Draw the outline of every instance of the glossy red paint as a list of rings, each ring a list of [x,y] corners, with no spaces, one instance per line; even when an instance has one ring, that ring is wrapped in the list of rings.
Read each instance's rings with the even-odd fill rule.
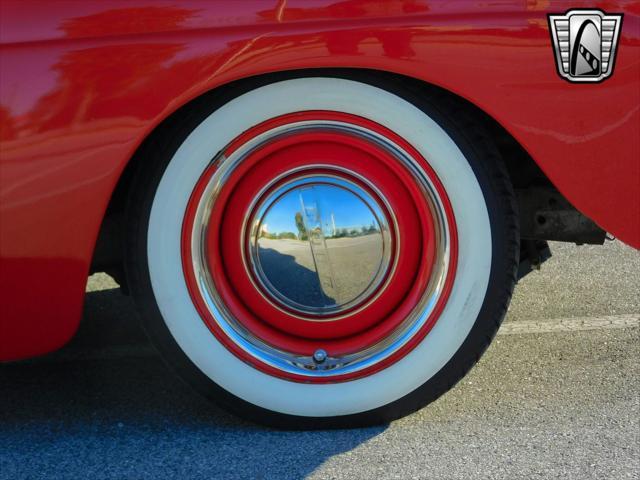
[[[323,67],[365,68],[393,72],[439,85],[471,101],[494,118],[518,140],[560,190],[580,210],[623,241],[640,248],[640,1],[467,1],[303,0],[182,2],[110,1],[72,2],[3,1],[0,5],[0,278],[0,359],[8,360],[44,353],[60,346],[73,335],[79,321],[86,277],[96,237],[109,199],[123,169],[144,138],[168,115],[203,92],[240,78],[277,71]],[[614,75],[601,84],[573,85],[557,77],[545,14],[578,7],[625,13]]]
[[[392,156],[369,141],[341,133],[304,132],[283,137],[253,151],[229,176],[217,196],[208,223],[207,234],[208,268],[217,290],[232,314],[255,336],[282,350],[310,356],[320,347],[335,355],[345,355],[362,350],[381,341],[394,331],[415,307],[431,279],[431,273],[436,254],[434,221],[429,206],[411,173]],[[241,240],[245,221],[252,216],[251,206],[256,196],[269,194],[264,189],[275,178],[284,177],[271,190],[289,179],[283,175],[294,170],[302,174],[323,174],[343,176],[376,196],[358,177],[364,178],[376,186],[389,205],[388,216],[395,218],[392,235],[399,231],[397,250],[401,251],[387,286],[364,307],[345,312],[335,317],[323,317],[332,322],[315,322],[313,317],[302,318],[275,306],[258,289],[247,264],[237,260],[247,256]],[[272,129],[298,122],[323,120],[340,122],[360,126],[387,138],[405,150],[427,172],[444,205],[450,233],[449,273],[437,304],[430,318],[409,344],[381,363],[353,374],[312,379],[284,373],[258,361],[240,349],[227,337],[209,311],[198,289],[198,282],[192,265],[191,244],[197,206],[217,166],[212,164],[195,187],[187,209],[182,236],[183,266],[189,291],[201,316],[214,335],[240,358],[269,373],[294,380],[319,382],[340,381],[368,375],[402,358],[433,328],[445,304],[454,279],[457,260],[457,237],[453,212],[443,187],[426,160],[410,145],[392,132],[378,124],[357,116],[336,112],[309,111],[277,117],[254,127],[232,142],[223,153],[227,157],[243,144]],[[300,168],[319,164],[324,166],[300,172]],[[359,177],[353,176],[334,169],[347,169]]]

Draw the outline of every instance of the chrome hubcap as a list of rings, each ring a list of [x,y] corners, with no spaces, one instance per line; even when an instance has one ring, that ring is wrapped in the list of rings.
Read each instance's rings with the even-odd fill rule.
[[[255,216],[251,220],[252,229],[250,238],[248,262],[267,297],[279,304],[302,315],[326,316],[339,314],[363,304],[379,289],[391,265],[391,239],[388,220],[381,205],[366,190],[355,183],[334,175],[302,175],[271,190],[260,203]]]

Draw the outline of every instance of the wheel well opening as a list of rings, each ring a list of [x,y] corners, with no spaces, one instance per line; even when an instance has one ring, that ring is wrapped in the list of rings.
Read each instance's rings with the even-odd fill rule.
[[[126,278],[123,266],[123,254],[126,247],[124,235],[125,210],[132,186],[132,180],[137,169],[144,167],[145,162],[152,161],[145,153],[154,141],[164,135],[170,135],[173,128],[196,105],[231,89],[239,95],[259,86],[285,79],[323,75],[367,81],[367,79],[380,78],[391,80],[421,95],[444,95],[460,106],[461,111],[473,116],[475,122],[480,123],[489,133],[504,160],[511,181],[516,192],[537,190],[547,192],[546,205],[571,206],[551,183],[532,158],[513,136],[493,118],[471,102],[445,89],[414,78],[382,71],[357,69],[313,69],[281,72],[242,79],[216,88],[202,95],[181,107],[166,118],[149,134],[136,151],[125,168],[115,188],[107,208],[95,248],[91,266],[91,273],[103,271],[109,274],[127,291]],[[546,221],[541,224],[537,219],[541,215],[539,211],[524,212],[520,201],[520,217],[524,214],[531,216],[533,225],[549,228],[548,215],[543,215]]]

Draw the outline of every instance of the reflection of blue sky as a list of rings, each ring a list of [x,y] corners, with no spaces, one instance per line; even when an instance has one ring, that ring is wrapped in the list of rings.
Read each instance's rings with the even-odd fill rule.
[[[286,194],[279,199],[268,212],[264,220],[269,233],[277,233],[286,231],[297,233],[297,228],[295,222],[295,213],[302,211],[301,195],[308,210],[316,205],[319,207],[323,230],[330,234],[333,227],[331,213],[333,213],[336,229],[345,228],[349,229],[363,226],[378,225],[370,209],[355,195],[343,189],[330,186],[316,186],[309,188],[297,189]],[[307,223],[308,227],[316,226]]]

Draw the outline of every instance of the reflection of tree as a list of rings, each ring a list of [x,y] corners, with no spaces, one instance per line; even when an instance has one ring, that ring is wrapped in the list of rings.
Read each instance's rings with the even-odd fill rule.
[[[301,212],[296,212],[295,217],[295,223],[298,230],[298,239],[301,240],[307,240],[308,238],[307,232],[306,230]]]
[[[263,231],[260,235],[261,238],[265,238],[274,240],[277,239],[290,239],[294,240],[297,239],[296,233],[288,231],[276,233],[272,233]]]
[[[151,32],[157,32],[177,30],[188,20],[197,14],[197,10],[168,6],[164,7],[152,6],[139,7],[112,9],[94,14],[65,20],[60,27],[65,33],[68,38],[87,37],[99,37],[112,34]]]
[[[59,125],[82,123],[89,119],[97,119],[111,115],[113,111],[141,118],[147,113],[148,106],[143,102],[132,100],[145,96],[140,94],[146,86],[137,84],[131,79],[150,79],[162,74],[163,64],[169,61],[183,48],[178,45],[166,44],[130,45],[99,47],[67,53],[53,68],[59,72],[57,89],[42,97],[29,115],[34,120],[30,122],[32,128],[37,131],[44,131]],[[101,59],[100,63],[96,62],[97,57]]]
[[[55,87],[40,97],[30,110],[19,116],[13,116],[5,105],[0,105],[0,119],[2,123],[2,140],[13,140],[27,133],[34,134],[67,127],[85,126],[91,121],[98,121],[104,118],[113,119],[116,115],[121,118],[147,118],[153,106],[163,104],[162,98],[172,99],[188,89],[206,68],[211,68],[211,58],[195,57],[179,61],[173,61],[186,47],[183,42],[161,43],[153,41],[144,44],[137,40],[129,43],[98,46],[68,50],[51,68],[51,73],[56,72]],[[199,10],[173,7],[149,7],[145,8],[128,8],[109,10],[97,14],[66,20],[61,27],[69,37],[103,36],[115,33],[138,33],[146,31],[165,31],[178,30]],[[151,89],[150,84],[160,84],[166,87],[161,92]],[[177,77],[175,71],[181,71]]]
[[[332,236],[327,236],[327,238],[344,238],[348,237],[350,238],[363,236],[372,234],[379,233],[379,229],[372,223],[371,225],[367,226],[362,226],[358,228],[354,227],[337,228]]]
[[[8,140],[16,137],[17,132],[17,128],[15,118],[11,114],[8,108],[7,108],[0,104],[0,140]]]

